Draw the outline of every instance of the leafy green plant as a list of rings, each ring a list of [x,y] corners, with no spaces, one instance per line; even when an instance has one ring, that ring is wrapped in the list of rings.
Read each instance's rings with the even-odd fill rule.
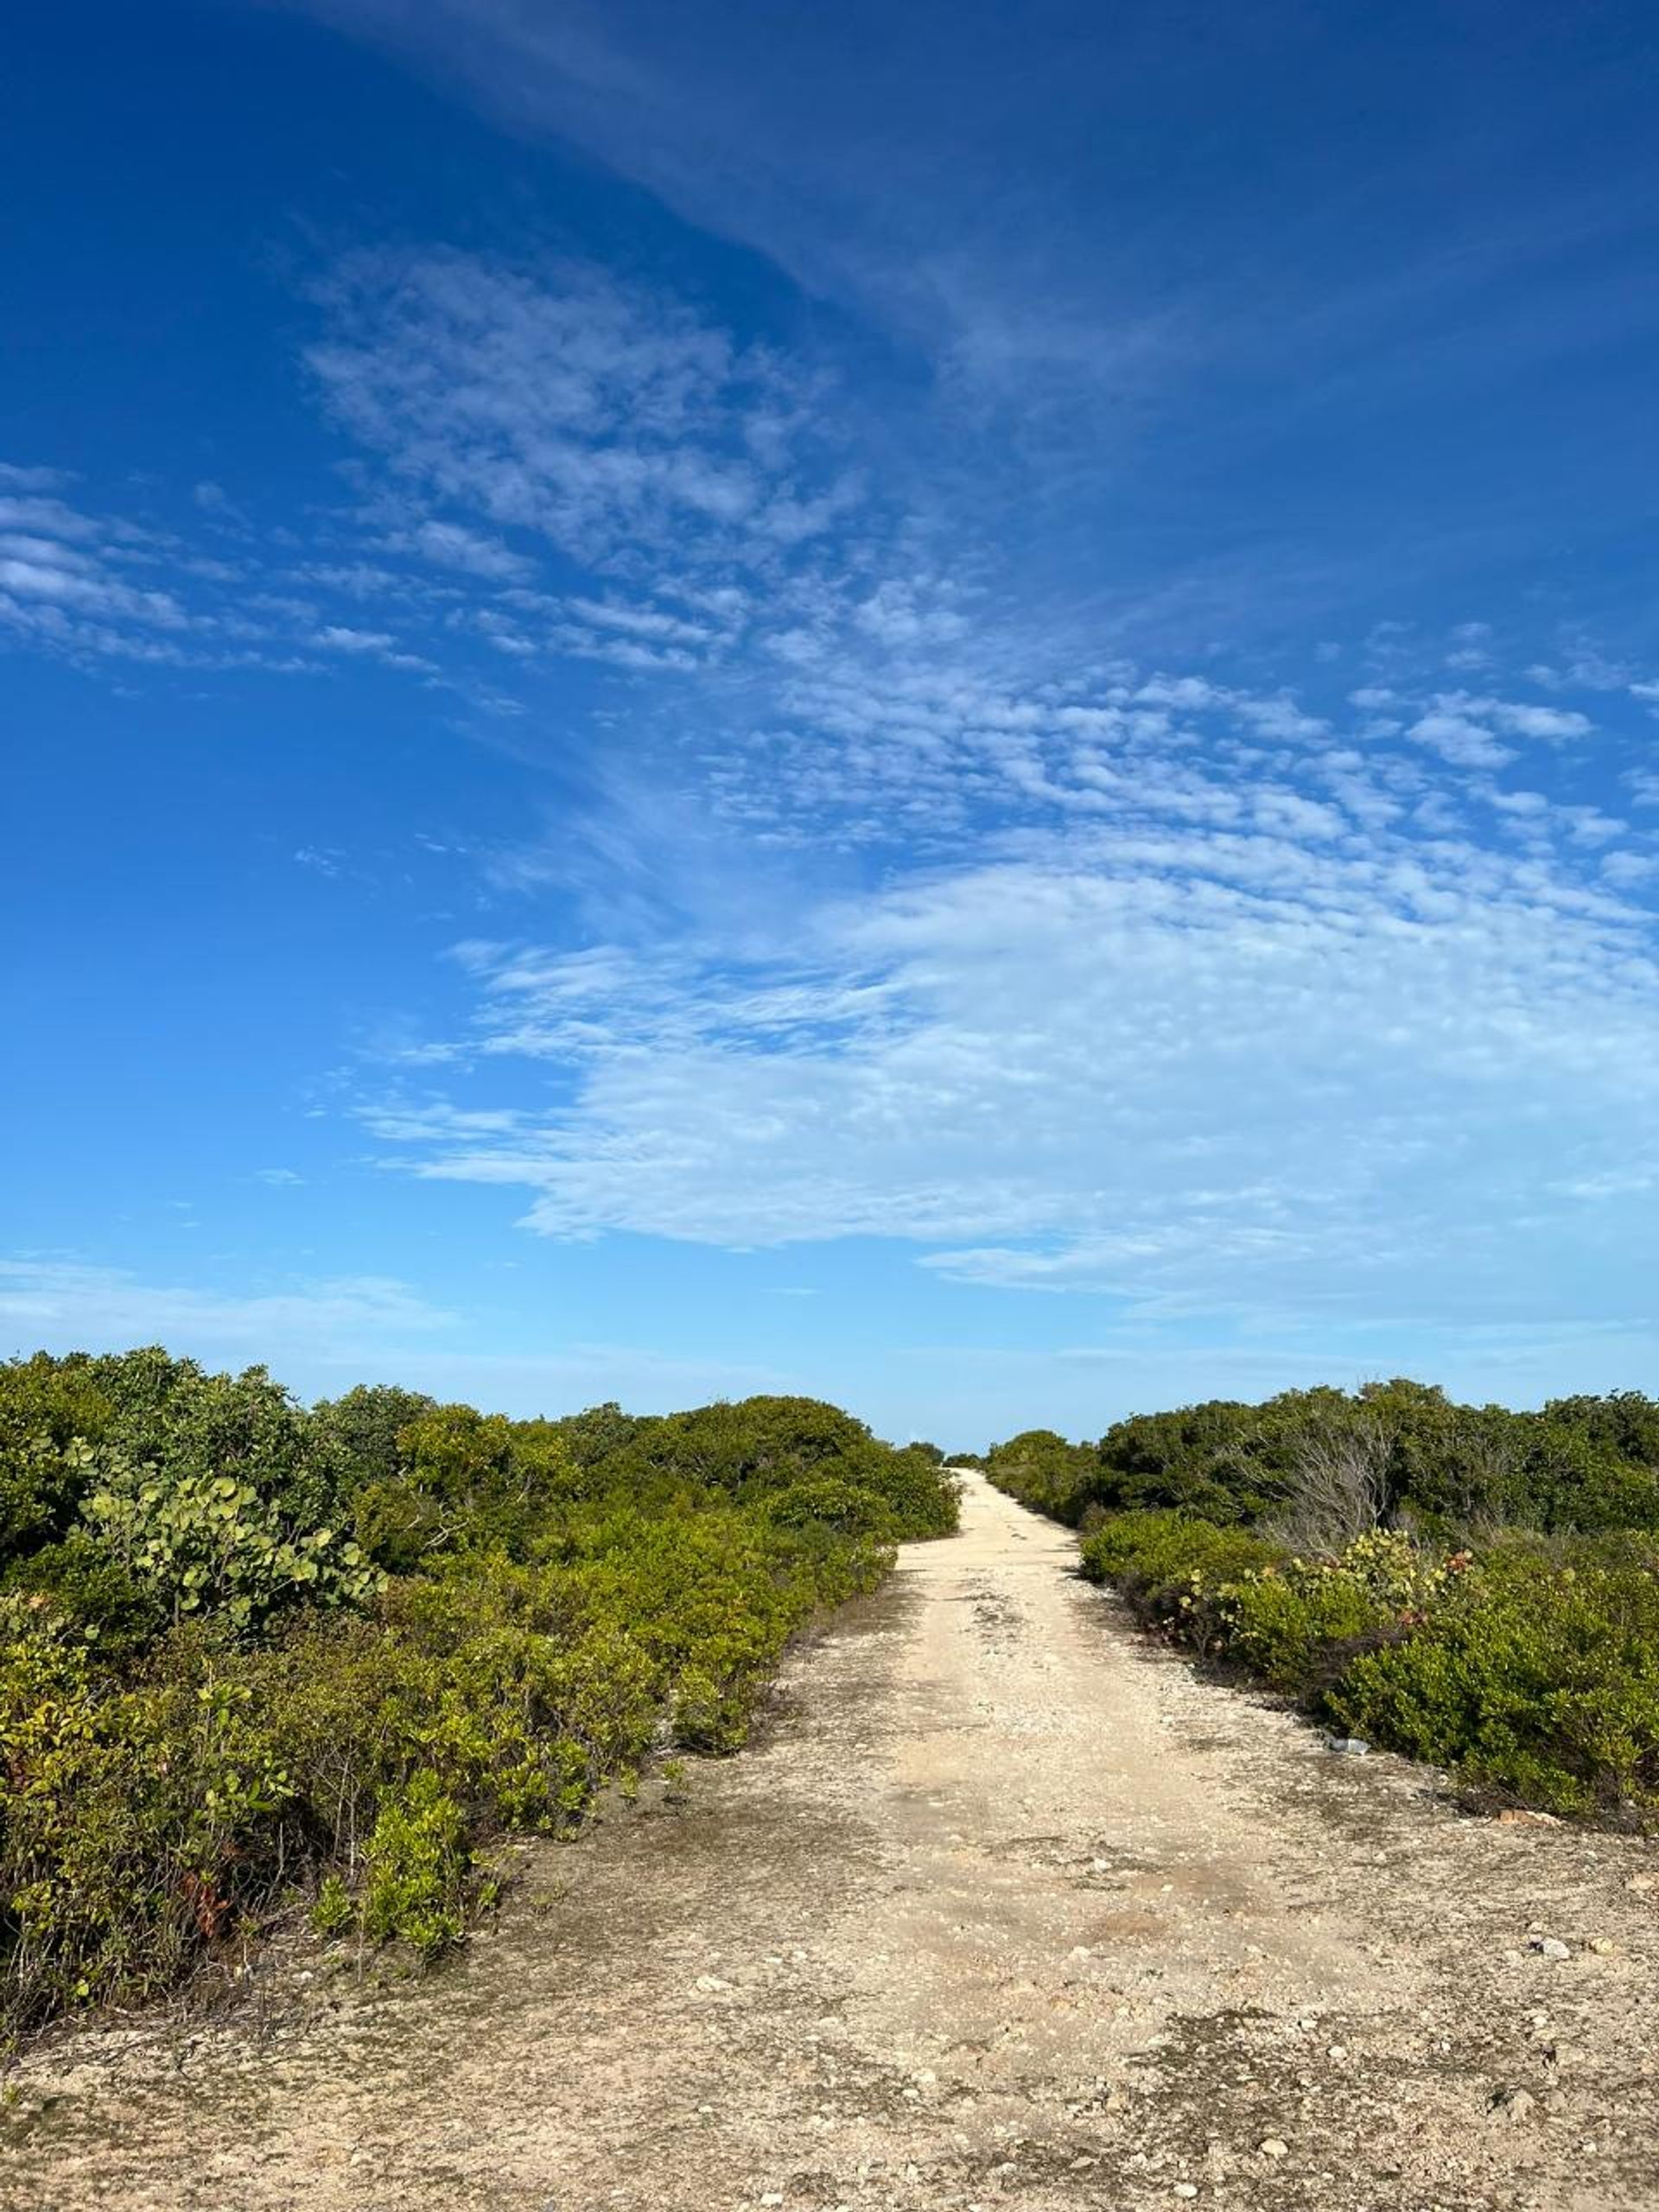
[[[401,1793],[383,1807],[368,1845],[362,1910],[365,1931],[377,1941],[401,1937],[424,1956],[430,1956],[458,1940],[464,1927],[467,1875],[471,1861],[462,1808],[444,1789],[435,1771],[421,1768],[411,1776]]]
[[[305,1599],[321,1605],[362,1603],[374,1593],[381,1580],[355,1542],[327,1526],[301,1533],[286,1524],[277,1504],[235,1476],[170,1472],[111,1456],[100,1471],[103,1479],[85,1503],[86,1519],[114,1558],[133,1574],[162,1592],[175,1619],[200,1610],[221,1613],[238,1631],[257,1628],[277,1608]]]
[[[513,1422],[394,1391],[354,1393],[310,1415],[260,1370],[216,1377],[154,1349],[111,1359],[37,1360],[0,1367],[0,1451],[11,1448],[27,1539],[0,1563],[0,2016],[14,2031],[73,2005],[138,1999],[175,1985],[203,1955],[239,1948],[308,1880],[316,1927],[441,1952],[496,1891],[478,1853],[504,1829],[560,1830],[578,1821],[607,1779],[627,1780],[673,1731],[707,1751],[737,1748],[787,1638],[816,1614],[880,1580],[894,1537],[950,1525],[956,1495],[926,1452],[894,1452],[851,1418],[813,1401],[767,1399],[647,1421],[602,1407],[573,1422]]]
[[[1453,1593],[1407,1640],[1356,1657],[1328,1692],[1329,1707],[1345,1726],[1433,1763],[1454,1767],[1508,1795],[1565,1813],[1605,1812],[1638,1816],[1659,1808],[1659,1581],[1651,1559],[1610,1560],[1580,1549],[1564,1563],[1525,1547],[1500,1547],[1465,1573]]]
[[[315,1932],[326,1937],[341,1934],[353,1923],[357,1917],[357,1908],[351,1892],[338,1873],[329,1873],[321,1883],[309,1915],[310,1923]]]
[[[1420,1624],[1441,1596],[1452,1571],[1438,1554],[1424,1550],[1401,1532],[1376,1531],[1357,1539],[1334,1558],[1291,1560],[1247,1574],[1227,1591],[1219,1605],[1228,1650],[1246,1662],[1275,1688],[1306,1696],[1319,1690],[1334,1669],[1363,1641],[1393,1637]]]

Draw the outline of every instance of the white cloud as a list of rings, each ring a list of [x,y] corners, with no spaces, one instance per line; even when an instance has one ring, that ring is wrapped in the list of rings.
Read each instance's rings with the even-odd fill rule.
[[[1421,716],[1409,728],[1406,734],[1452,766],[1467,768],[1502,768],[1515,758],[1513,748],[1499,742],[1490,728],[1463,714],[1438,708]]]
[[[437,250],[412,254],[362,253],[343,262],[321,293],[333,330],[307,357],[332,411],[365,446],[384,456],[404,486],[505,528],[537,533],[586,561],[602,560],[632,548],[686,563],[735,557],[764,567],[842,517],[858,497],[853,478],[826,465],[815,437],[818,396],[812,382],[766,351],[744,347],[678,302],[577,265],[527,270]],[[445,532],[465,527],[440,513],[427,526]]]
[[[1659,857],[1627,850],[1606,854],[1600,864],[1600,874],[1604,880],[1620,890],[1635,891],[1659,877]]]
[[[161,661],[184,658],[179,635],[193,627],[191,617],[175,594],[134,579],[133,564],[149,552],[145,533],[119,521],[80,512],[43,488],[55,479],[52,471],[14,469],[4,478],[19,488],[0,496],[0,627],[40,648],[87,658],[111,657]]]
[[[146,1281],[128,1272],[70,1259],[22,1255],[0,1261],[0,1321],[18,1349],[118,1351],[156,1342],[212,1365],[260,1363],[308,1399],[333,1394],[358,1382],[393,1382],[436,1395],[525,1415],[558,1414],[613,1398],[645,1412],[756,1391],[801,1387],[802,1378],[753,1359],[665,1354],[650,1348],[570,1338],[508,1350],[479,1351],[461,1341],[464,1318],[433,1306],[402,1282],[376,1276],[335,1279],[245,1295]]]
[[[321,650],[341,656],[372,659],[394,668],[419,672],[435,672],[435,664],[424,656],[410,652],[390,632],[367,630],[343,624],[326,624],[315,633],[309,643]]]
[[[17,1344],[57,1351],[80,1348],[117,1349],[155,1342],[217,1358],[274,1359],[282,1350],[316,1352],[336,1344],[347,1347],[395,1332],[421,1334],[449,1327],[454,1317],[429,1304],[404,1283],[378,1276],[334,1278],[259,1293],[226,1294],[191,1287],[147,1282],[128,1272],[67,1258],[19,1255],[0,1261],[0,1317]]]
[[[401,540],[404,547],[434,563],[489,581],[507,582],[519,581],[533,573],[533,563],[499,540],[452,521],[428,518],[421,522]]]
[[[1333,844],[1324,824],[1299,819],[1282,833],[1097,826],[1027,836],[1018,858],[976,861],[798,916],[791,959],[467,948],[464,963],[485,991],[480,1037],[487,1059],[548,1064],[573,1097],[564,1108],[380,1107],[372,1124],[416,1173],[527,1192],[531,1226],[564,1237],[616,1229],[735,1246],[859,1236],[907,1238],[956,1279],[1218,1302],[1496,1299],[1502,1311],[1535,1265],[1525,1220],[1567,1146],[1604,1167],[1635,1143],[1659,1107],[1659,1068],[1649,1052],[1659,981],[1637,915],[1547,865],[1395,833]],[[1555,1257],[1572,1274],[1571,1231]]]

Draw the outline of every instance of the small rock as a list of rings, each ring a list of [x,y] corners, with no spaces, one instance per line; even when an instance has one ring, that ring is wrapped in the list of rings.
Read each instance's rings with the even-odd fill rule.
[[[1370,1746],[1366,1740],[1351,1738],[1337,1738],[1331,1740],[1330,1749],[1335,1754],[1355,1757],[1363,1757],[1369,1753]]]
[[[1614,1951],[1616,1947],[1610,1939],[1604,1937],[1591,1938],[1586,1947],[1591,1953],[1602,1956],[1611,1955]]]
[[[1196,2198],[1199,2193],[1197,2185],[1188,2182],[1183,2182],[1173,2184],[1173,2195],[1185,2199]]]
[[[1571,1956],[1570,1947],[1560,1939],[1541,1936],[1531,1938],[1529,1948],[1545,1958],[1554,1960],[1566,1960]]]
[[[1258,2149],[1262,2156],[1276,2161],[1286,2157],[1288,2152],[1288,2146],[1283,2139],[1274,2137],[1270,2137],[1261,2141]]]
[[[1496,2118],[1514,2123],[1525,2120],[1534,2111],[1536,2101],[1524,2088],[1512,2087],[1498,2090],[1490,2101],[1489,2108]]]

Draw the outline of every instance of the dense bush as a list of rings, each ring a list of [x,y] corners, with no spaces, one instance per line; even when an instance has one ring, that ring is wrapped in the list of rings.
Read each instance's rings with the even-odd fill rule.
[[[1242,1666],[1342,1729],[1459,1771],[1475,1783],[1555,1811],[1650,1821],[1659,1810],[1659,1405],[1637,1393],[1554,1401],[1537,1414],[1457,1405],[1424,1386],[1400,1381],[1361,1390],[1291,1392],[1256,1408],[1223,1402],[1120,1422],[1093,1448],[1033,1431],[988,1454],[990,1477],[1027,1501],[1084,1528],[1084,1572],[1116,1585],[1144,1618],[1200,1653]]]
[[[1637,1393],[1552,1402],[1539,1414],[1458,1405],[1431,1387],[1401,1379],[1348,1393],[1329,1388],[1285,1393],[1256,1406],[1219,1400],[1118,1421],[1094,1445],[1071,1445],[1049,1431],[1033,1431],[990,1449],[986,1464],[990,1478],[1024,1502],[1077,1526],[1095,1513],[1170,1507],[1218,1522],[1281,1522],[1292,1545],[1344,1541],[1370,1527],[1406,1521],[1446,1539],[1509,1525],[1568,1532],[1632,1527],[1659,1530],[1659,1405]]]
[[[1659,1808],[1659,1584],[1653,1552],[1573,1547],[1564,1561],[1523,1545],[1499,1545],[1471,1566],[1451,1601],[1433,1608],[1412,1635],[1355,1659],[1327,1693],[1330,1709],[1344,1726],[1436,1764],[1453,1764],[1507,1794],[1558,1812],[1649,1814]]]
[[[761,1399],[651,1421],[607,1406],[565,1421],[513,1421],[393,1389],[361,1389],[308,1412],[259,1370],[224,1377],[153,1351],[113,1358],[29,1359],[0,1370],[0,2016],[15,2029],[73,2005],[162,1990],[207,1951],[244,1942],[284,1900],[309,1897],[320,1929],[441,1949],[492,1885],[481,1852],[505,1828],[557,1830],[663,1741],[717,1752],[741,1745],[784,1643],[812,1615],[878,1580],[895,1539],[954,1526],[954,1490],[925,1450],[893,1451],[837,1410],[804,1399]]]
[[[1219,1527],[1173,1510],[1120,1515],[1104,1522],[1083,1544],[1083,1569],[1094,1580],[1119,1583],[1146,1617],[1177,1626],[1184,1637],[1201,1649],[1211,1648],[1222,1630],[1216,1607],[1219,1597],[1248,1574],[1274,1564],[1280,1556],[1274,1547],[1243,1529]]]

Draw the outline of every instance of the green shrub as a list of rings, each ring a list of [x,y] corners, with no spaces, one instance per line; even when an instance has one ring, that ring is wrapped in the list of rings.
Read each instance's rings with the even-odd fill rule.
[[[837,1476],[823,1475],[799,1479],[770,1493],[765,1501],[767,1516],[780,1528],[799,1531],[822,1529],[849,1535],[885,1535],[893,1526],[893,1514],[887,1500],[874,1491]]]
[[[372,1483],[394,1481],[404,1469],[405,1459],[400,1440],[404,1432],[417,1421],[437,1411],[436,1402],[424,1394],[385,1385],[355,1387],[335,1400],[319,1402],[311,1411],[312,1430],[333,1449],[344,1470],[344,1489],[350,1497]]]
[[[1434,1764],[1453,1766],[1510,1796],[1561,1813],[1610,1811],[1637,1815],[1659,1808],[1659,1584],[1651,1562],[1580,1553],[1564,1565],[1535,1550],[1508,1546],[1476,1562],[1448,1598],[1407,1641],[1356,1657],[1327,1694],[1330,1708],[1346,1726]]]
[[[991,1478],[1027,1503],[1077,1526],[1094,1514],[1171,1508],[1222,1523],[1258,1524],[1271,1517],[1300,1529],[1294,1541],[1336,1543],[1374,1523],[1410,1522],[1451,1542],[1510,1524],[1564,1532],[1631,1527],[1659,1531],[1659,1404],[1634,1391],[1553,1401],[1539,1414],[1456,1404],[1434,1387],[1399,1377],[1350,1393],[1325,1387],[1284,1393],[1257,1406],[1217,1400],[1117,1421],[1094,1446],[1069,1444],[1051,1431],[1033,1430],[992,1448],[985,1461]],[[1345,1513],[1332,1495],[1331,1475],[1344,1470],[1357,1486]],[[1324,1515],[1309,1516],[1309,1486]]]
[[[172,1986],[206,1955],[245,1944],[300,1889],[321,1932],[401,1937],[426,1955],[452,1942],[491,1886],[474,1872],[480,1846],[505,1828],[561,1830],[669,1735],[710,1752],[737,1748],[787,1638],[818,1611],[875,1584],[891,1560],[891,1538],[952,1525],[956,1493],[926,1451],[893,1452],[851,1418],[812,1401],[766,1399],[648,1422],[601,1407],[574,1423],[512,1421],[390,1391],[353,1393],[308,1416],[260,1370],[220,1377],[151,1351],[111,1360],[16,1363],[0,1371],[0,1452],[9,1438],[27,1539],[0,1567],[0,2017],[15,2031],[72,2005],[138,1999]],[[386,1575],[340,1516],[342,1503],[395,1573]]]
[[[358,1908],[350,1891],[338,1873],[329,1873],[321,1885],[309,1916],[310,1924],[315,1932],[325,1937],[339,1935],[353,1925],[358,1916]]]
[[[86,1528],[72,1528],[62,1540],[43,1546],[14,1566],[4,1580],[6,1590],[39,1599],[52,1614],[90,1632],[87,1640],[97,1643],[101,1661],[117,1666],[135,1658],[165,1626],[168,1612],[163,1594],[155,1583],[137,1575]]]
[[[67,1532],[92,1478],[96,1442],[105,1434],[115,1410],[92,1382],[86,1361],[59,1361],[40,1354],[0,1363],[0,1568],[22,1559]]]
[[[1244,1577],[1228,1592],[1219,1607],[1228,1649],[1278,1688],[1315,1702],[1332,1674],[1361,1642],[1395,1636],[1418,1624],[1445,1588],[1449,1571],[1438,1555],[1423,1550],[1402,1533],[1379,1531],[1356,1540],[1332,1560],[1294,1560]]]
[[[1028,1430],[992,1447],[984,1463],[990,1481],[1030,1507],[1075,1525],[1092,1493],[1090,1482],[1098,1470],[1098,1455],[1093,1446],[1071,1444],[1052,1429]]]
[[[362,1911],[365,1930],[372,1940],[402,1939],[427,1957],[460,1939],[464,1925],[467,1878],[472,1860],[466,1840],[467,1824],[461,1808],[444,1789],[435,1771],[423,1768],[412,1775],[401,1792],[383,1806],[368,1845]]]
[[[129,1688],[104,1674],[84,1637],[35,1601],[0,1607],[0,1764],[9,1778],[0,1856],[0,1952],[5,1979],[4,2017],[17,2026],[69,2005],[153,1993],[165,1986],[198,1952],[237,1933],[245,1908],[262,1896],[292,1787],[232,1655],[221,1654],[194,1628],[163,1642],[157,1662]]]
[[[1353,1578],[1339,1574],[1306,1580],[1271,1573],[1246,1580],[1229,1592],[1223,1607],[1225,1645],[1274,1687],[1290,1694],[1306,1695],[1322,1673],[1325,1655],[1385,1628],[1389,1617],[1370,1592]]]
[[[1246,1531],[1163,1512],[1119,1515],[1099,1526],[1082,1547],[1085,1573],[1118,1584],[1141,1611],[1204,1653],[1224,1654],[1350,1733],[1457,1771],[1510,1797],[1559,1812],[1643,1819],[1659,1810],[1659,1575],[1652,1539],[1639,1531],[1567,1540],[1509,1538],[1477,1554],[1446,1554],[1400,1532],[1375,1532],[1325,1560],[1288,1559]]]
[[[101,1466],[99,1487],[85,1502],[86,1520],[109,1553],[130,1575],[153,1589],[175,1620],[198,1610],[221,1614],[238,1631],[257,1629],[276,1609],[303,1601],[322,1605],[362,1603],[378,1587],[379,1577],[355,1542],[327,1527],[301,1530],[286,1522],[279,1505],[232,1473],[216,1475],[136,1465],[117,1454],[108,1454]]]

